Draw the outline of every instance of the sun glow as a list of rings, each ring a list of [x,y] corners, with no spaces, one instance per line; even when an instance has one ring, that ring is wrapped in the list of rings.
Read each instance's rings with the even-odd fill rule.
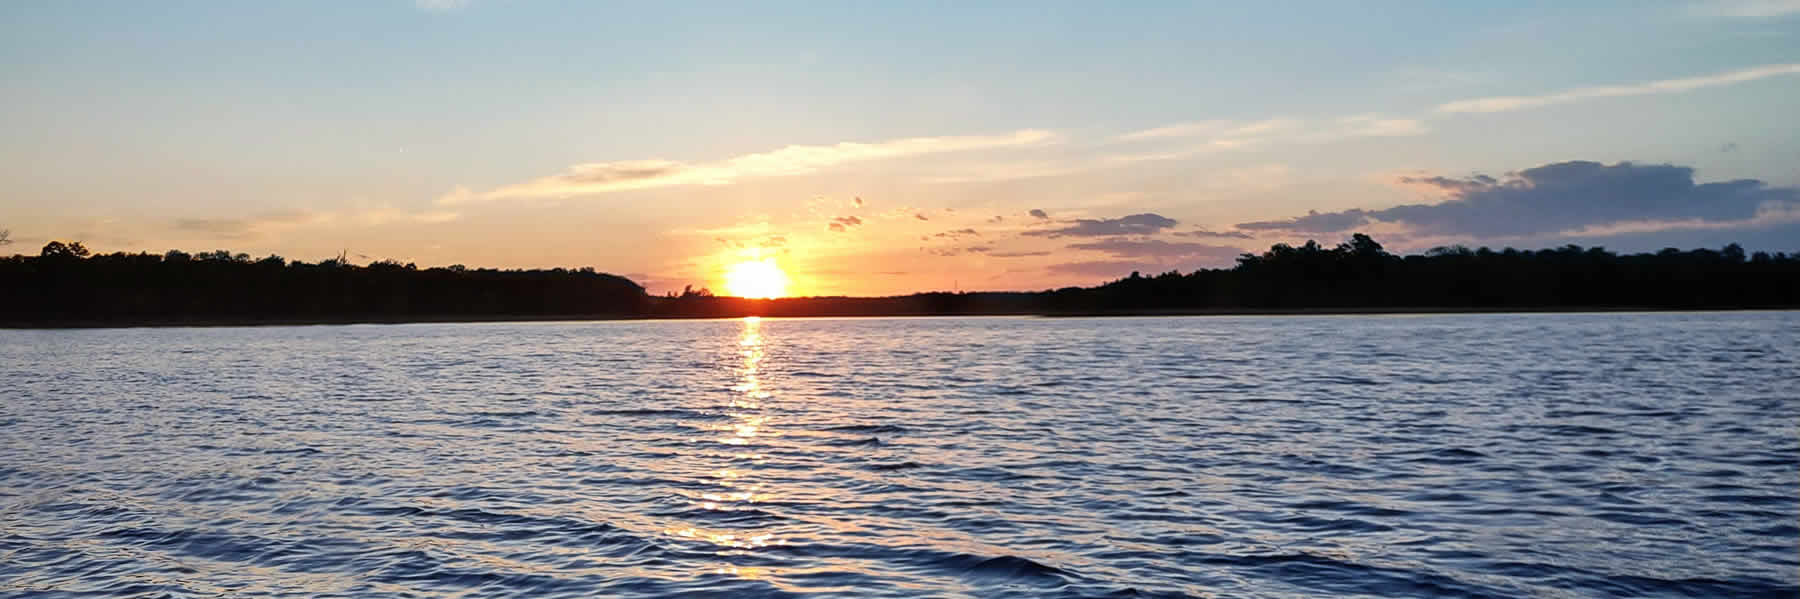
[[[731,266],[725,274],[725,287],[728,295],[746,298],[777,298],[785,296],[790,281],[785,272],[779,267],[774,258],[763,259],[740,262]]]

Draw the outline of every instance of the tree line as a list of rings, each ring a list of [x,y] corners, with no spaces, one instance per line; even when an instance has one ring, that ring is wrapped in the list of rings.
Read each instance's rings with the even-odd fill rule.
[[[1744,251],[1740,246],[1624,255],[1580,246],[1533,250],[1444,247],[1413,255],[1393,255],[1367,235],[1359,234],[1336,246],[1277,244],[1261,254],[1243,254],[1234,267],[1132,275],[1102,285],[1031,292],[926,293],[876,298],[824,297],[754,300],[715,296],[701,289],[655,297],[624,277],[582,269],[503,270],[457,266],[425,268],[385,260],[359,267],[339,257],[314,263],[220,251],[93,254],[79,243],[49,242],[37,255],[0,258],[0,325],[23,326],[584,318],[1012,314],[1086,314],[1338,310],[1719,309],[1800,307],[1800,255]]]
[[[1300,247],[1279,244],[1260,254],[1243,254],[1233,268],[1130,276],[1095,288],[1057,291],[1071,302],[1110,309],[1229,307],[1277,309],[1312,308],[1446,308],[1469,309],[1600,308],[1674,309],[1800,307],[1800,255],[1759,252],[1748,254],[1735,243],[1720,249],[1665,249],[1655,253],[1617,254],[1598,247],[1567,246],[1538,250],[1440,247],[1415,255],[1393,255],[1368,236],[1360,233],[1331,249],[1310,241]]]
[[[1312,240],[1298,247],[1279,243],[1261,254],[1242,254],[1233,267],[1145,275],[1139,273],[1095,287],[1072,287],[1033,293],[927,293],[885,298],[798,298],[775,300],[685,297],[658,307],[667,313],[689,316],[775,315],[1098,314],[1393,310],[1735,309],[1800,307],[1800,255],[1759,252],[1748,254],[1736,243],[1720,249],[1677,250],[1621,255],[1599,248],[1574,246],[1537,250],[1442,247],[1414,255],[1392,255],[1368,235],[1358,233],[1330,249]]]
[[[468,319],[563,316],[574,317],[636,316],[646,311],[644,288],[626,278],[585,269],[504,270],[456,266],[420,269],[415,265],[382,260],[365,266],[353,265],[340,257],[313,263],[287,260],[273,255],[257,259],[223,250],[190,254],[183,252],[91,255],[81,244],[52,241],[36,256],[14,256],[0,259],[0,322],[11,324],[158,324],[268,322],[394,321],[421,319]]]

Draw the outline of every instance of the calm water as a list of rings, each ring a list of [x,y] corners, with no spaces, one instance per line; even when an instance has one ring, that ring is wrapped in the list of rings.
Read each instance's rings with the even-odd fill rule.
[[[1244,597],[1794,596],[1800,592],[1800,313],[1095,319],[884,319],[0,331],[0,595],[343,596],[1153,596]]]

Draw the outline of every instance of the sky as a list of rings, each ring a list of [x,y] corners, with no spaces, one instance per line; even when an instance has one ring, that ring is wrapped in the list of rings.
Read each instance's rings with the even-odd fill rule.
[[[95,251],[225,250],[311,261],[332,258],[512,268],[588,266],[633,278],[654,293],[720,284],[734,264],[772,259],[789,274],[792,295],[881,295],[933,290],[1029,290],[1096,284],[1130,274],[1229,266],[1238,254],[1315,238],[1327,246],[1364,231],[1399,253],[1446,245],[1536,248],[1575,243],[1627,252],[1741,243],[1750,250],[1800,251],[1800,0],[1306,3],[888,2],[631,3],[468,0],[269,2],[12,2],[0,3],[0,227],[25,254],[51,240],[79,240]]]

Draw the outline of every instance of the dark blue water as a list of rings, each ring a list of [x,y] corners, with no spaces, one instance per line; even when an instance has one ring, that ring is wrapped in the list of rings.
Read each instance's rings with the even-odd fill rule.
[[[1603,597],[1792,597],[1800,593],[1800,313],[1095,319],[884,319],[0,331],[0,596],[299,596],[386,597],[786,596]]]

